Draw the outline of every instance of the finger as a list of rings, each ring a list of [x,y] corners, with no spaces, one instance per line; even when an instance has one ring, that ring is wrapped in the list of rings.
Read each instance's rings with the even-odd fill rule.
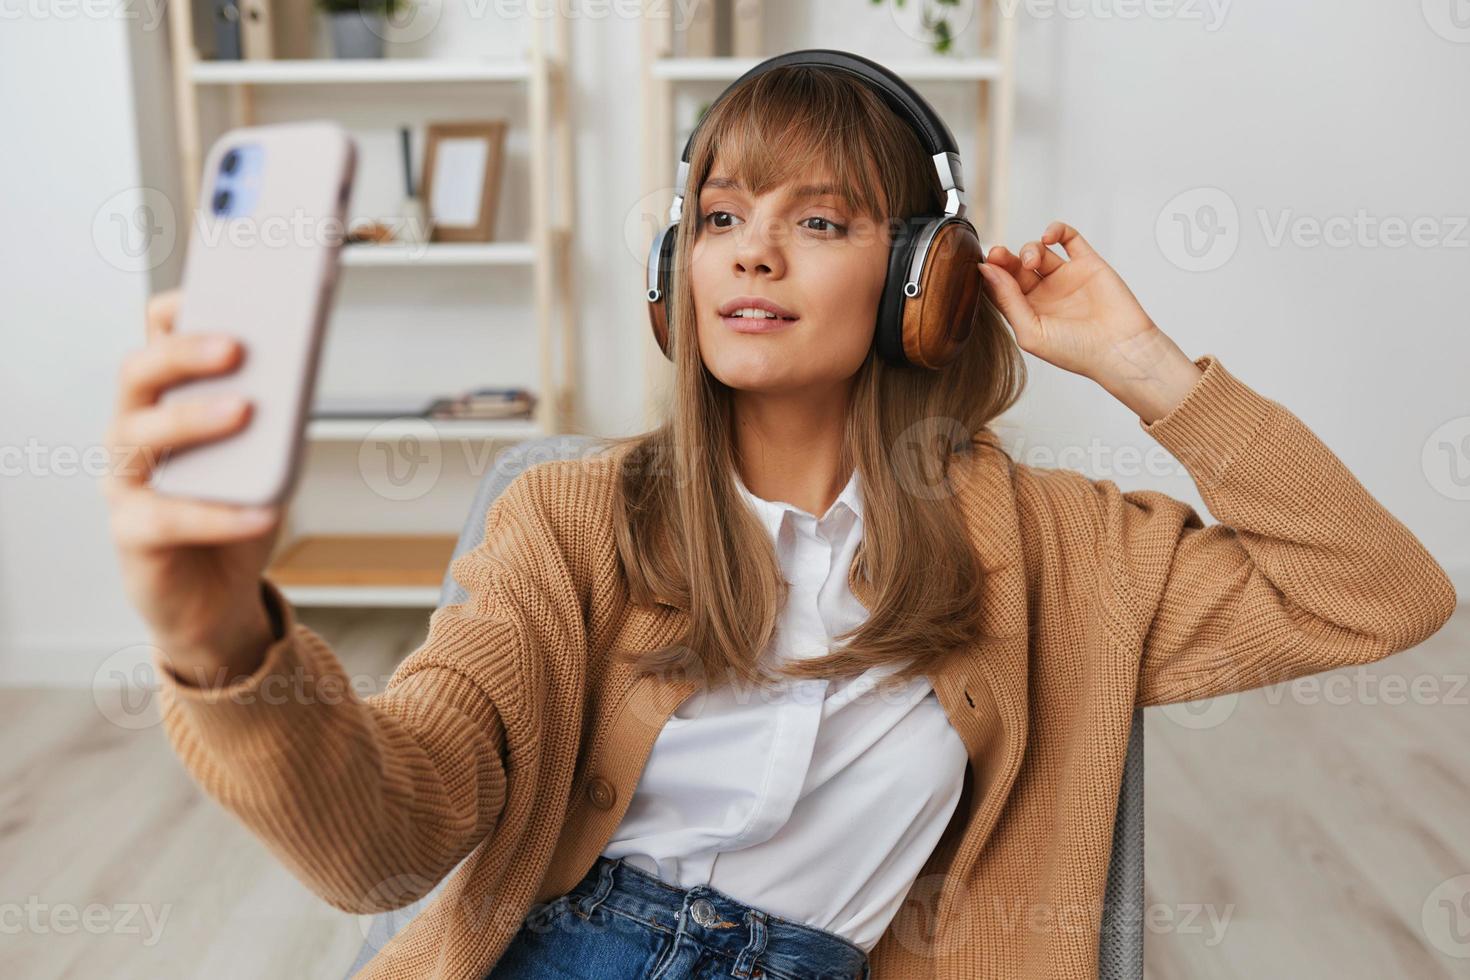
[[[982,278],[988,297],[1010,324],[1022,346],[1026,347],[1040,326],[1035,312],[1016,279],[1001,267],[980,262]]]
[[[250,402],[238,396],[224,396],[174,401],[133,411],[119,417],[109,433],[108,444],[113,477],[119,484],[134,485],[146,482],[159,461],[174,450],[220,438],[239,430],[250,417]]]
[[[1023,246],[1020,253],[1023,266],[1043,277],[1051,273],[1064,264],[1065,260],[1039,241],[1032,241]]]
[[[1075,228],[1061,221],[1053,221],[1042,235],[1042,241],[1047,244],[1061,244],[1070,259],[1075,259],[1085,256],[1097,256],[1096,252],[1086,240]]]
[[[112,511],[113,534],[120,545],[133,548],[151,549],[245,541],[261,537],[272,532],[280,520],[281,506],[255,508],[170,497],[145,488],[139,488],[120,495]]]
[[[156,338],[172,333],[183,290],[176,288],[151,295],[146,306],[145,320],[146,340],[151,344]]]
[[[161,334],[146,347],[132,350],[125,356],[120,372],[116,411],[117,416],[154,404],[164,389],[192,378],[223,373],[236,367],[242,348],[235,338],[222,334],[192,334],[180,336]]]
[[[1023,266],[1019,256],[1011,252],[1002,245],[997,245],[992,248],[987,261],[1004,269],[1017,281],[1021,288],[1023,293],[1028,293],[1042,280],[1039,275]]]

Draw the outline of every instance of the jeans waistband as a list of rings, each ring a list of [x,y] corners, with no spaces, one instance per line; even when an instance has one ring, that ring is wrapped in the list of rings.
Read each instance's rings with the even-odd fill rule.
[[[837,934],[774,916],[704,884],[685,889],[670,884],[620,859],[600,856],[585,876],[567,893],[572,911],[585,918],[602,905],[661,931],[684,936],[733,959],[732,976],[751,977],[758,962],[766,972],[831,980],[869,980],[868,955],[859,947]]]

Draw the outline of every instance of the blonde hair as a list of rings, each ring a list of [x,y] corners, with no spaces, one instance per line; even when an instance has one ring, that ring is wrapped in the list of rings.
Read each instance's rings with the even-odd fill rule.
[[[689,628],[676,642],[657,650],[618,652],[642,673],[699,672],[711,685],[736,676],[746,681],[839,676],[894,662],[893,684],[932,669],[939,658],[984,634],[980,626],[981,566],[966,532],[948,467],[955,454],[974,452],[979,431],[1018,400],[1025,383],[1025,364],[1011,334],[987,300],[979,305],[970,338],[954,361],[937,371],[891,366],[879,359],[875,344],[856,375],[844,433],[843,472],[858,471],[865,504],[863,537],[854,563],[876,598],[864,623],[839,636],[830,654],[768,668],[756,662],[772,637],[787,590],[769,534],[739,494],[732,475],[736,461],[731,424],[731,391],[708,371],[699,354],[688,262],[699,224],[698,193],[717,156],[753,195],[800,176],[829,175],[854,211],[881,222],[943,211],[944,201],[932,163],[914,131],[867,86],[840,74],[804,65],[768,71],[730,90],[705,114],[693,143],[670,292],[674,383],[668,416],[655,430],[608,441],[624,451],[614,491],[616,545],[633,603],[651,604],[666,596],[689,608]]]

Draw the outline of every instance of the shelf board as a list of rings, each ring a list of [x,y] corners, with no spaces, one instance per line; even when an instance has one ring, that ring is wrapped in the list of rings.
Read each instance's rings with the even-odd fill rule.
[[[320,607],[437,608],[441,587],[335,586],[280,586],[281,591],[294,607]]]
[[[935,57],[886,60],[882,63],[907,81],[974,81],[1001,77],[1001,67],[998,60],[984,57],[944,58]],[[713,57],[709,58],[671,58],[655,59],[651,66],[652,77],[675,81],[733,81],[764,59],[756,58]]]
[[[353,535],[306,535],[287,544],[265,573],[295,605],[412,606],[437,606],[444,574],[450,563],[458,535]]]
[[[529,265],[534,263],[536,256],[534,244],[526,242],[457,243],[430,242],[418,244],[410,243],[391,243],[385,244],[355,243],[342,247],[341,261],[344,266],[472,266]]]
[[[351,442],[371,437],[389,439],[405,436],[431,435],[441,441],[464,440],[521,440],[542,435],[541,426],[533,419],[477,420],[429,419],[411,418],[358,419],[354,418],[313,418],[307,424],[307,438],[312,441],[329,442]],[[425,431],[422,422],[429,422],[431,432]]]
[[[196,84],[360,84],[385,83],[522,81],[531,78],[533,62],[516,59],[480,60],[460,59],[328,59],[273,60],[195,61],[190,75]]]

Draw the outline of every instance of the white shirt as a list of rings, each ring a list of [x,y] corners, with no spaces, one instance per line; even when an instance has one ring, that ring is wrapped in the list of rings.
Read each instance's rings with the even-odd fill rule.
[[[698,690],[676,709],[657,738],[624,817],[603,852],[681,888],[704,884],[771,914],[838,934],[868,952],[876,945],[940,838],[961,796],[967,753],[925,676],[894,692],[874,692],[874,682],[898,669],[890,664],[852,677],[786,682],[779,687],[756,688],[736,682],[713,692]],[[780,565],[791,587],[770,647],[761,656],[801,659],[827,652],[833,637],[861,623],[869,615],[848,587],[847,575],[862,534],[863,504],[856,472],[821,520],[791,504],[757,498],[735,474],[738,488],[772,536]]]

